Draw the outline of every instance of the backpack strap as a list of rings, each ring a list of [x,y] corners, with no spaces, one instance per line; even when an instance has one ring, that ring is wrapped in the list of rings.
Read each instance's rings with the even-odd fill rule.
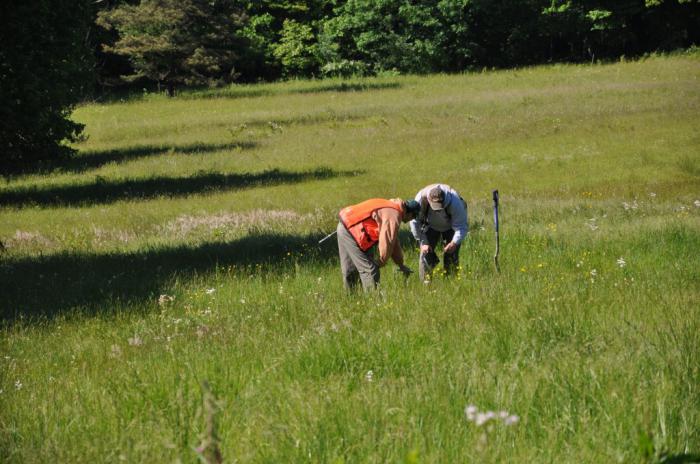
[[[447,216],[450,223],[452,222],[452,215],[450,210],[446,207],[445,212]],[[462,203],[465,209],[465,212],[467,209],[467,204],[463,197],[459,196],[458,197],[459,199]],[[450,202],[450,205],[448,205],[451,209],[453,202]]]
[[[420,224],[423,231],[427,230],[428,226],[428,213],[429,203],[426,195],[420,197],[420,211],[417,219]]]

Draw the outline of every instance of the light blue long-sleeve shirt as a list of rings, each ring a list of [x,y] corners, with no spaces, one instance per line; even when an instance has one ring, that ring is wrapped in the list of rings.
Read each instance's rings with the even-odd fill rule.
[[[424,205],[428,194],[437,185],[445,194],[444,209],[440,210],[434,210],[428,206],[427,209],[427,216],[424,220],[431,229],[441,232],[443,232],[453,229],[455,232],[452,242],[457,245],[461,244],[468,233],[468,221],[466,205],[456,191],[449,186],[444,184],[432,184],[424,188],[417,193],[415,200]],[[427,244],[427,238],[423,230],[423,224],[417,219],[413,219],[409,225],[413,235],[421,244]]]

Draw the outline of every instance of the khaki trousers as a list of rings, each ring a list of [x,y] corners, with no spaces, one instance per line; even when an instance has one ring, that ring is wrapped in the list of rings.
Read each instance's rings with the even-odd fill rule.
[[[341,272],[345,288],[349,290],[354,289],[357,285],[359,279],[362,283],[363,288],[365,291],[374,289],[379,282],[380,276],[379,267],[374,260],[371,251],[364,252],[360,249],[355,240],[350,233],[340,221],[337,228],[337,235]]]

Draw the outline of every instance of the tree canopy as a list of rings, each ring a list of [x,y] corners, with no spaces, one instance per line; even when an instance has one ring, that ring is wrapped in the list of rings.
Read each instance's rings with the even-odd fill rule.
[[[98,24],[117,29],[119,40],[105,49],[129,56],[135,71],[131,77],[145,77],[158,82],[170,81],[180,84],[229,82],[234,77],[244,81],[273,80],[278,78],[352,74],[454,72],[491,67],[506,67],[556,61],[587,61],[637,55],[653,51],[664,51],[697,43],[700,37],[700,2],[696,0],[323,0],[303,1],[184,0],[142,0],[133,6],[126,3],[99,16]]]
[[[176,85],[216,84],[230,82],[236,78],[236,63],[241,49],[247,45],[241,31],[245,16],[234,2],[223,0],[144,0],[136,6],[127,4],[112,10],[100,12],[96,22],[108,30],[114,28],[120,36],[114,45],[106,45],[104,50],[129,57],[134,70],[133,74],[123,77],[131,81],[142,78],[165,84],[171,96]]]
[[[82,0],[4,0],[0,5],[0,119],[0,173],[4,174],[16,171],[28,165],[50,160],[72,153],[65,142],[75,141],[82,133],[82,126],[69,118],[73,108],[86,94],[91,83],[92,52],[89,47],[89,36],[91,17],[90,2]]]
[[[32,0],[6,0],[0,4],[0,130],[2,173],[70,153],[67,143],[79,139],[83,127],[69,119],[73,107],[97,83],[134,82],[164,86],[172,96],[178,86],[219,85],[239,80],[246,82],[284,78],[410,73],[454,72],[562,61],[577,62],[603,60],[686,47],[700,43],[700,0],[240,0]]]

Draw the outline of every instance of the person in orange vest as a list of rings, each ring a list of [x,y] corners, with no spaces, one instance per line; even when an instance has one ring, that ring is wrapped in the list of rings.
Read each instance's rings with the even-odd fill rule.
[[[337,237],[340,260],[341,271],[346,289],[353,289],[360,280],[364,290],[374,289],[380,280],[380,267],[384,266],[390,258],[397,264],[402,272],[407,275],[413,272],[404,263],[402,250],[399,241],[399,230],[401,222],[405,223],[415,218],[420,210],[420,204],[414,200],[406,201],[399,199],[370,199],[363,202],[343,208],[339,213],[339,223],[337,229]],[[377,244],[378,258],[374,259],[372,249]]]

